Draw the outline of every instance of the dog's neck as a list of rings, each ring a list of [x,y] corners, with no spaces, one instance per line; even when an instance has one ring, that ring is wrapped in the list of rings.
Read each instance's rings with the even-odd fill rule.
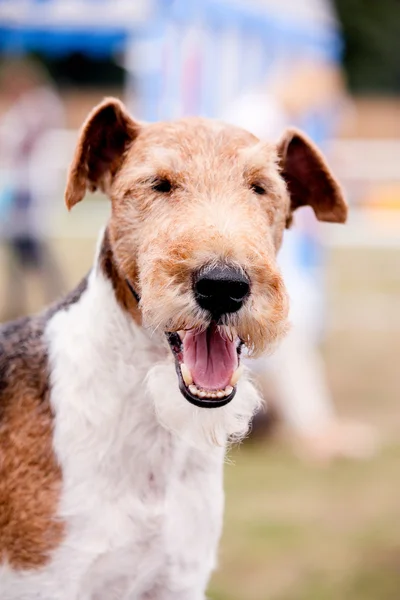
[[[106,277],[111,281],[116,298],[120,306],[132,316],[136,323],[141,324],[141,313],[138,304],[138,297],[132,283],[128,282],[125,276],[121,274],[114,256],[111,243],[108,229],[106,229],[101,242],[98,260],[98,265]]]
[[[91,357],[91,366],[94,382],[100,373],[104,377],[100,394],[105,397],[104,403],[111,402],[110,412],[115,416],[118,427],[121,411],[129,410],[134,412],[133,421],[141,426],[155,428],[159,433],[169,431],[176,442],[217,456],[221,462],[226,443],[229,438],[241,439],[246,432],[251,418],[261,401],[257,392],[250,382],[242,378],[240,388],[233,402],[217,410],[197,409],[181,395],[171,352],[162,332],[151,332],[142,326],[141,311],[113,252],[112,244],[106,229],[99,246],[95,265],[89,277],[87,289],[81,300],[69,312],[62,331],[54,334],[63,341],[59,345],[63,352],[70,339],[75,339],[74,328],[79,332],[79,338],[86,339],[86,356]],[[119,398],[122,404],[119,408],[114,398]],[[62,357],[58,362],[61,366],[66,360]],[[89,375],[85,369],[85,379]],[[134,288],[136,283],[132,277]]]

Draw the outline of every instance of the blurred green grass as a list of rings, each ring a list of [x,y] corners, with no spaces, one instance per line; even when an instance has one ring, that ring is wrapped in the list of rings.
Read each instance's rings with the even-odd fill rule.
[[[226,483],[227,503],[224,531],[220,552],[220,563],[210,589],[210,597],[214,600],[393,600],[400,598],[400,509],[396,483],[400,458],[400,444],[389,446],[371,461],[361,463],[339,462],[324,468],[300,463],[283,445],[275,444],[254,445],[248,442],[231,453],[232,464],[226,466]]]

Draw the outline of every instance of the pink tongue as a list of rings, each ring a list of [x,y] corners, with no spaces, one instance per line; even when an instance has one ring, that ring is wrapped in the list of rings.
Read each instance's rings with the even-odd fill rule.
[[[230,341],[221,335],[216,325],[211,324],[206,331],[200,332],[193,330],[187,332],[184,338],[183,345],[183,355],[184,361],[191,373],[195,384],[199,387],[209,390],[213,390],[222,389],[229,385],[231,378],[238,365],[238,360],[235,342]]]

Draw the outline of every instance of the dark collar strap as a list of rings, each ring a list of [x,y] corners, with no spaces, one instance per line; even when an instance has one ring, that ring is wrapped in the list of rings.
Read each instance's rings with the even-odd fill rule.
[[[126,282],[129,289],[133,296],[137,302],[138,304],[140,301],[140,297],[138,293],[137,293],[128,279],[126,279]]]

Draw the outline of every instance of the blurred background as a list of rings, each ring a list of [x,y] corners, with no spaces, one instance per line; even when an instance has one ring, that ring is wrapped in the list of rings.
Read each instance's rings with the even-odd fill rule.
[[[397,600],[400,596],[400,501],[397,481],[400,455],[400,141],[400,2],[389,0],[134,0],[0,0],[0,319],[4,321],[41,308],[76,284],[91,266],[97,234],[109,214],[108,201],[95,193],[68,215],[63,203],[63,188],[78,129],[89,110],[107,94],[122,97],[136,117],[151,121],[195,114],[219,118],[246,127],[262,138],[277,139],[289,123],[305,130],[323,150],[343,186],[351,209],[347,226],[320,225],[307,210],[301,210],[286,237],[279,257],[292,301],[292,331],[275,356],[248,363],[270,409],[255,420],[251,440],[230,452],[226,472],[227,509],[218,570],[208,591],[212,600]]]

